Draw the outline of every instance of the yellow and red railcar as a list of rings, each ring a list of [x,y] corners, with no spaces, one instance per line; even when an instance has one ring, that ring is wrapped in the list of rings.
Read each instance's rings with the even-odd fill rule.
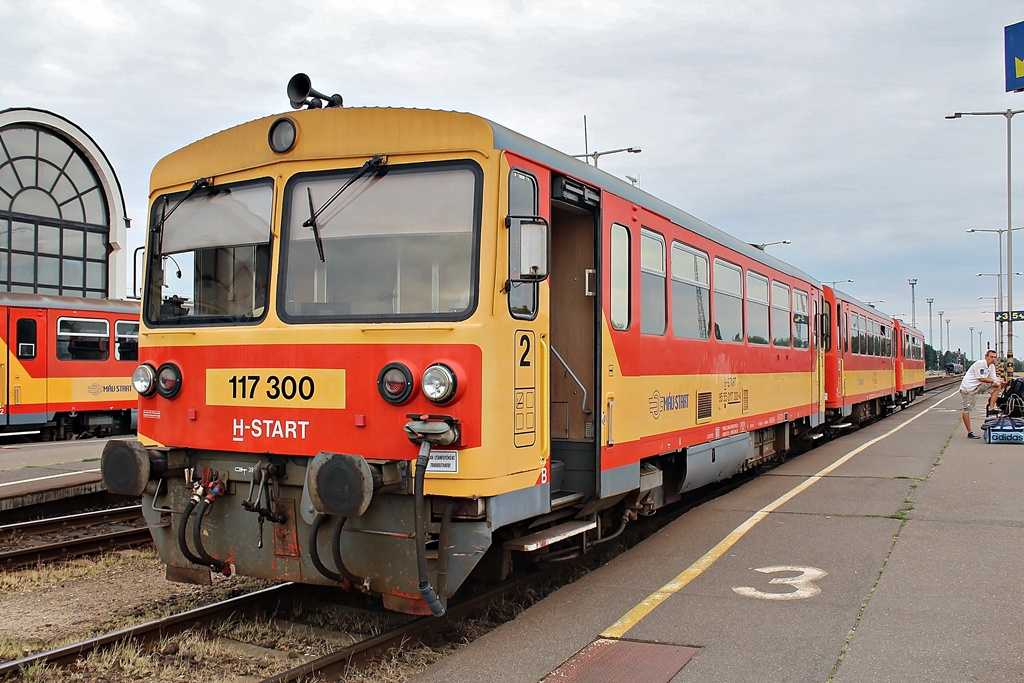
[[[451,112],[330,106],[256,120],[210,136],[164,158],[153,170],[139,364],[133,379],[141,395],[138,441],[110,443],[101,463],[109,489],[144,495],[143,508],[171,580],[208,581],[212,570],[319,584],[349,584],[382,595],[386,607],[410,613],[438,612],[488,552],[497,572],[507,571],[516,555],[579,552],[616,535],[626,523],[695,489],[781,455],[825,429],[825,351],[829,327],[821,284],[794,267],[578,160],[477,116]]]
[[[0,294],[0,336],[3,364],[0,372],[0,434],[39,434],[48,439],[66,439],[87,434],[100,436],[129,433],[133,429],[138,397],[129,379],[138,362],[139,302],[4,292]]]
[[[878,310],[826,285],[825,300],[832,327],[830,338],[834,340],[825,355],[827,386],[826,407],[829,427],[840,428],[860,424],[885,416],[904,402],[897,385],[897,366],[902,373],[903,364],[897,356],[900,348],[900,338],[897,334],[896,321]],[[906,380],[914,382],[917,360],[908,363],[910,371]],[[923,359],[921,365],[921,381],[923,385]]]

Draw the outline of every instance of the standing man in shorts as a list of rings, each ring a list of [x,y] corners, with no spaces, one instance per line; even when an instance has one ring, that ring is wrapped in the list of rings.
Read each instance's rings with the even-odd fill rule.
[[[984,391],[991,391],[988,403],[987,415],[993,415],[998,413],[995,407],[1002,382],[996,374],[995,363],[997,355],[994,350],[987,350],[984,360],[978,360],[968,369],[963,378],[960,387],[960,393],[962,401],[962,418],[967,431],[967,437],[971,439],[981,438],[972,431],[970,417],[970,413],[975,407],[978,396]]]

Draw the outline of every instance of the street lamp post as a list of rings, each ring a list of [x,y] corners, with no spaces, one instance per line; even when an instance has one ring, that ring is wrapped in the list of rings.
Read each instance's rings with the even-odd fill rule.
[[[971,360],[975,360],[974,351],[973,336],[974,326],[969,326],[969,330],[970,332],[969,336],[970,340],[970,347],[971,351],[970,356]],[[981,332],[979,329],[979,351],[981,347],[980,344],[980,338]]]
[[[847,279],[845,280],[821,281],[825,284],[829,284],[833,289],[839,283],[852,283],[855,281],[852,279]]]
[[[908,284],[910,285],[912,294],[912,309],[911,318],[912,316],[911,326],[916,329],[916,296],[915,292],[917,281],[916,277],[908,279]]]
[[[927,298],[926,301],[928,305],[929,334],[928,341],[930,347],[931,345],[933,352],[935,351],[933,340],[932,313],[932,306],[934,302],[934,298]]]
[[[994,298],[998,300],[997,312],[1006,310],[1003,308],[1002,283],[1004,273],[1001,271],[998,273],[979,273],[975,275],[979,277],[986,276],[996,277],[999,283],[998,297],[986,297],[989,298]],[[1001,359],[1004,354],[1003,325],[1002,320],[997,323],[999,329],[998,338],[996,345],[997,354]],[[1024,275],[1024,273],[1017,272],[1011,275],[1018,276]],[[1007,273],[1007,281],[1009,282],[1013,279]]]
[[[751,245],[760,250],[764,251],[767,246],[770,246],[780,244],[786,245],[791,244],[791,240],[781,240],[779,241],[775,241],[763,243],[750,243]]]
[[[999,269],[998,278],[998,311],[1004,310],[1003,305],[1003,280],[1004,266],[1003,251],[1002,247],[1003,243],[1003,239],[1002,235],[1008,231],[1004,228],[998,229],[967,229],[966,233],[979,233],[983,232],[996,233],[998,238]],[[1003,345],[1002,322],[997,324],[1000,331],[997,337],[996,347],[998,355],[1002,357]],[[1011,228],[1015,231],[1023,228]]]
[[[1024,113],[1024,109],[1018,110],[1008,109],[1004,111],[958,112],[945,116],[949,119],[956,119],[965,116],[990,116],[995,115],[1004,116],[1006,121],[1006,190],[1007,222],[1006,226],[1007,238],[1007,262],[1006,273],[1012,273],[1012,195],[1011,172],[1012,164],[1011,139],[1011,124],[1013,115]],[[1013,351],[1013,332],[1012,328],[1013,294],[1012,276],[1007,278],[1007,311],[1011,313],[1008,317],[1006,335],[1007,339],[1006,368],[1007,380],[1012,379],[1014,370]]]
[[[997,356],[1002,357],[1001,352],[1000,345],[1002,341],[1001,335],[1002,323],[996,321],[996,313],[992,312],[992,317],[991,321],[993,325],[993,339],[996,345]],[[997,312],[996,303],[999,297],[991,296],[979,296],[977,300],[993,300],[993,307]],[[986,311],[982,311],[984,316],[990,313]]]
[[[593,159],[594,166],[598,168],[598,159],[602,156],[623,152],[636,154],[641,153],[641,149],[637,147],[628,147],[602,151],[589,152],[584,154],[574,155],[574,158],[585,159]]]
[[[885,303],[885,300],[873,300],[869,301],[863,302],[875,308],[875,304]]]
[[[982,345],[982,339],[983,331],[979,329],[978,331],[979,339],[979,355],[983,356],[984,354],[984,349]]]
[[[938,310],[939,321],[939,340],[940,344],[939,367],[940,371],[942,369],[943,351],[942,353],[943,346],[943,342],[942,323],[944,312],[943,310]]]
[[[946,345],[947,351],[951,351],[950,332],[949,326],[950,326],[951,319],[945,319],[946,325]]]

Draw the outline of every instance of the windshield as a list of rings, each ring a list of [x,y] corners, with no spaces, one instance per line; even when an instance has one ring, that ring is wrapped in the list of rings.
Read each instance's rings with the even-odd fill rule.
[[[147,284],[145,308],[147,321],[153,324],[193,324],[207,322],[251,321],[263,316],[267,296],[273,185],[269,179],[241,184],[211,187],[186,197],[186,192],[159,197],[153,205],[148,253]]]
[[[330,206],[325,203],[350,179],[354,171],[299,175],[290,182],[286,195],[281,316],[290,319],[360,318],[370,320],[400,317],[425,320],[465,318],[475,302],[474,255],[476,228],[479,223],[479,167],[460,162],[378,169],[353,182]],[[315,210],[324,209],[316,219],[317,231],[303,225]],[[315,240],[318,231],[323,253],[322,260]]]

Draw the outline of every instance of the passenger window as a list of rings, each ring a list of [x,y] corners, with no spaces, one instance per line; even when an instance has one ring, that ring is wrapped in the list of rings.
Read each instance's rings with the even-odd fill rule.
[[[85,360],[104,361],[109,357],[109,324],[107,320],[72,318],[59,318],[58,322],[57,339],[57,359],[62,360]]]
[[[791,318],[790,287],[784,284],[773,281],[772,286],[772,323],[773,345],[779,347],[791,347]]]
[[[709,339],[710,300],[709,275],[709,261],[707,255],[692,248],[679,243],[673,243],[671,255],[672,290],[672,332],[677,338],[698,339]]]
[[[532,216],[538,213],[538,192],[536,178],[520,170],[512,170],[509,177],[509,216]],[[535,282],[516,282],[509,285],[508,300],[509,310],[513,318],[532,319],[537,316],[539,283]],[[511,234],[520,230],[520,222],[513,221],[509,228],[509,251],[510,273],[518,273],[520,266],[518,261],[519,256],[512,247],[520,242],[520,234]]]
[[[139,323],[131,321],[116,321],[115,326],[115,358],[120,361],[138,361],[138,345]]]
[[[747,291],[746,309],[747,337],[749,344],[769,345],[769,280],[765,277],[748,271],[746,279]]]
[[[614,223],[611,227],[610,263],[610,304],[611,324],[614,330],[626,330],[630,326],[630,238],[628,229],[624,226]]]
[[[662,236],[644,228],[641,232],[641,334],[664,335],[666,328],[666,287],[665,242]]]
[[[793,303],[794,348],[805,349],[809,348],[808,315],[808,293],[798,290],[794,290]]]
[[[22,318],[18,320],[16,326],[17,348],[17,358],[25,360],[31,360],[36,358],[37,340],[37,324],[35,320]]]
[[[743,319],[743,287],[742,272],[739,266],[716,259],[714,266],[714,327],[716,340],[735,342],[742,342],[744,338]]]
[[[838,352],[843,352],[846,341],[845,319],[842,304],[837,301],[836,304],[836,315],[837,339],[836,348]]]
[[[850,321],[848,313],[844,312],[842,317],[840,318],[844,323],[845,328],[843,331],[843,348],[844,352],[850,352]]]

